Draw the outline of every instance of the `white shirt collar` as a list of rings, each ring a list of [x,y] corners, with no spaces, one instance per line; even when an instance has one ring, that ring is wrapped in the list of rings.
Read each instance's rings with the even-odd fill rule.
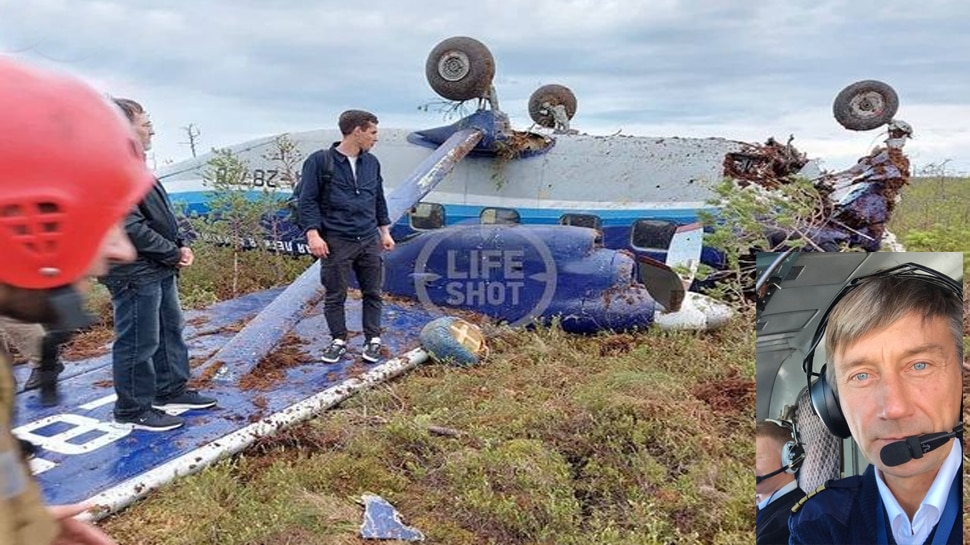
[[[880,469],[875,470],[877,486],[890,521],[894,538],[898,545],[922,544],[939,521],[946,503],[953,480],[959,470],[962,459],[962,447],[959,439],[954,439],[950,452],[942,464],[933,482],[911,522],[882,478]]]
[[[767,498],[758,504],[758,508],[759,510],[763,509],[773,501],[785,495],[796,488],[798,484],[796,480],[793,480],[775,491]]]

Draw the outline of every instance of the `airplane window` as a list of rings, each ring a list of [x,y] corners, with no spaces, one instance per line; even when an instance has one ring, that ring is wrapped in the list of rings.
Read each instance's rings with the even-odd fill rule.
[[[563,225],[568,225],[591,228],[597,230],[601,229],[601,220],[598,216],[589,214],[564,214],[559,218],[559,223]]]
[[[480,214],[480,223],[485,224],[517,224],[521,222],[519,213],[515,209],[501,208],[484,208]]]
[[[416,230],[428,230],[437,229],[443,227],[445,223],[445,210],[444,206],[438,203],[433,203],[419,202],[409,213],[409,219],[411,227]]]
[[[657,220],[637,220],[631,231],[631,245],[636,248],[642,249],[666,251],[677,228],[676,224],[670,222]]]

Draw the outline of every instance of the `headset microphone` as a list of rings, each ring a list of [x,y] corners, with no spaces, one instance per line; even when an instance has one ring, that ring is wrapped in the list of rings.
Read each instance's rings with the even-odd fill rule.
[[[782,466],[777,470],[765,475],[756,476],[756,484],[783,472],[794,474],[799,470],[805,459],[805,452],[803,447],[799,440],[797,430],[793,421],[786,421],[771,419],[764,419],[786,430],[791,434],[791,439],[784,444],[781,449],[780,456]]]
[[[908,437],[902,440],[889,443],[880,450],[880,457],[884,465],[891,467],[904,464],[913,459],[920,459],[925,454],[945,444],[951,438],[962,434],[962,421],[950,432],[940,432]]]
[[[791,466],[784,466],[775,471],[765,475],[756,476],[756,484],[760,484],[762,481],[772,477],[780,473],[785,472],[789,470]]]

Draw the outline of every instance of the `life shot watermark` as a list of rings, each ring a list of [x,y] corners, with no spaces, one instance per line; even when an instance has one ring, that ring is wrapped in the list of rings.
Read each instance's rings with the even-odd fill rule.
[[[439,305],[481,310],[490,315],[501,314],[504,321],[513,326],[527,325],[546,311],[555,296],[557,279],[555,259],[546,242],[529,229],[513,226],[477,225],[444,228],[426,242],[416,260],[414,274],[416,295],[421,304],[430,310],[437,310]]]

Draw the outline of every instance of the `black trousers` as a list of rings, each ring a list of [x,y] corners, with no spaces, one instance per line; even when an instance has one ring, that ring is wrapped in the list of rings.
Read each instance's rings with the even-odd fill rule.
[[[362,327],[366,341],[374,337],[380,337],[381,325],[383,270],[383,261],[380,238],[376,233],[373,237],[363,240],[351,240],[329,235],[326,240],[329,250],[329,256],[321,259],[321,282],[325,289],[325,302],[324,309],[325,317],[333,339],[347,339],[347,329],[345,311],[345,305],[351,270],[362,293]]]

